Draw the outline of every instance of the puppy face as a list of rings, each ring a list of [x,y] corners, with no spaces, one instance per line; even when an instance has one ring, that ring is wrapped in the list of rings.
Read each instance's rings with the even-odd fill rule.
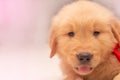
[[[119,42],[119,33],[116,27],[118,27],[116,20],[110,21],[111,20],[110,18],[102,19],[96,16],[92,17],[89,17],[93,14],[88,14],[84,15],[88,18],[83,17],[85,16],[81,14],[75,14],[79,16],[75,17],[72,17],[75,16],[75,15],[71,14],[74,15],[69,17],[64,17],[64,20],[60,22],[59,21],[61,21],[57,18],[59,20],[58,22],[55,21],[53,25],[54,27],[52,28],[50,40],[50,44],[52,49],[51,53],[51,57],[54,56],[55,53],[58,53],[59,57],[64,61],[77,73],[81,75],[87,75],[91,73],[94,69],[102,63],[109,59],[109,56],[112,55],[113,47],[114,49],[115,44]]]

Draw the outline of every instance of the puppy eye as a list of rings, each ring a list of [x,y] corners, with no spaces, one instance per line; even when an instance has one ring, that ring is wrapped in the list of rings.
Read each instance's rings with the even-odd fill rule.
[[[75,33],[74,32],[70,32],[69,31],[68,36],[73,37],[74,37]]]
[[[93,34],[95,36],[97,36],[101,33],[98,31],[94,31]]]

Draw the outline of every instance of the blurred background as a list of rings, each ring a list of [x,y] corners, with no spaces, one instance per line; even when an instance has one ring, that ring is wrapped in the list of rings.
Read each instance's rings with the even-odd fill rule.
[[[60,72],[59,65],[59,61],[56,56],[54,58],[50,59],[49,58],[50,48],[49,50],[48,42],[49,30],[52,17],[60,10],[60,8],[67,4],[72,2],[74,0],[0,0],[0,80],[62,80],[62,73]],[[118,0],[94,0],[113,11],[117,17],[120,17],[120,8],[119,10],[120,5],[120,1]]]

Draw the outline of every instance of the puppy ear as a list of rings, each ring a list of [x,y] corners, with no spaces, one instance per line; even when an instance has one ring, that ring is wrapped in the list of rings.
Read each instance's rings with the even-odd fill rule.
[[[119,20],[112,20],[111,24],[112,22],[112,32],[117,41],[118,41],[118,42],[120,46],[120,24]]]
[[[50,58],[52,58],[56,53],[56,48],[57,50],[56,46],[57,48],[57,42],[56,37],[55,28],[51,30],[50,35],[50,39],[49,44],[51,49]]]

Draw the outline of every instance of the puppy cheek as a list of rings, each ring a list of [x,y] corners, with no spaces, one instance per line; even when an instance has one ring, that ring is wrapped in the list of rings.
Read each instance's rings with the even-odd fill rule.
[[[96,56],[95,54],[91,62],[91,65],[94,67],[98,66],[102,61],[101,58],[102,60],[101,56],[96,54]]]
[[[92,56],[93,55],[92,61],[91,59],[91,64],[94,68],[95,67],[101,63],[102,61],[102,53],[100,48],[97,48],[93,50],[92,54],[93,52]]]
[[[68,57],[67,55],[67,60],[69,64],[73,67],[79,64],[79,63],[75,55],[69,55]]]
[[[102,48],[98,50],[97,51],[94,55],[92,62],[93,66],[95,66],[95,67],[100,64],[104,62],[109,59],[109,58],[111,51],[111,50],[104,47],[100,47]]]

